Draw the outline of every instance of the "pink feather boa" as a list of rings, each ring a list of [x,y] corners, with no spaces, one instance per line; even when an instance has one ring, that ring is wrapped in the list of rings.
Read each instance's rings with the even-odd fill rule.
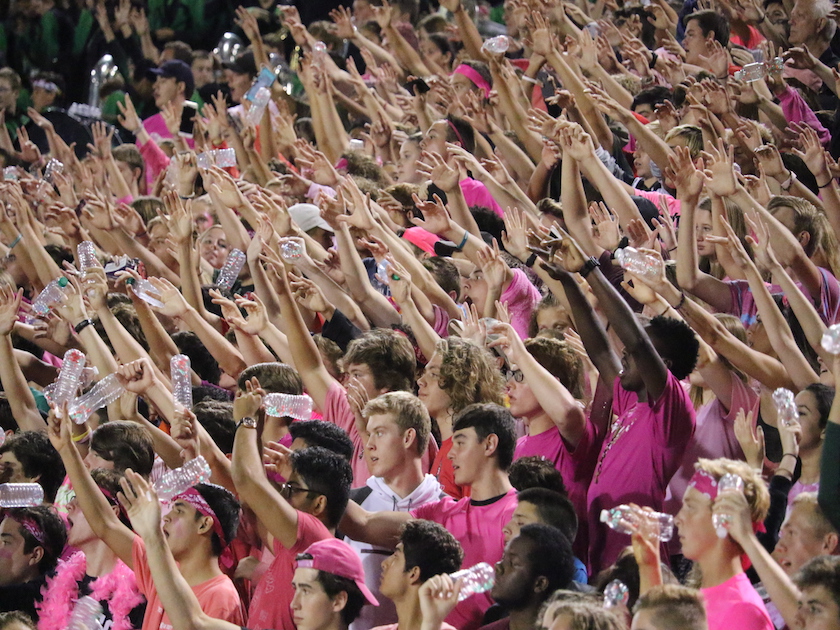
[[[58,564],[55,576],[48,580],[43,590],[43,601],[37,606],[39,615],[38,630],[64,630],[68,625],[75,604],[80,595],[78,584],[86,575],[86,559],[83,552],[78,552]],[[95,579],[90,585],[92,598],[98,601],[107,601],[113,621],[112,630],[132,630],[133,626],[129,618],[131,611],[144,601],[144,597],[138,592],[134,572],[118,559],[113,572]]]

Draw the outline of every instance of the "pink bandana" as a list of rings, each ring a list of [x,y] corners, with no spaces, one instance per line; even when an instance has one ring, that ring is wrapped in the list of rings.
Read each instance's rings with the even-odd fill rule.
[[[454,73],[461,74],[467,78],[477,87],[483,92],[484,98],[487,98],[491,88],[490,84],[473,68],[465,64],[460,64],[454,71]]]
[[[697,491],[706,496],[712,501],[714,501],[718,494],[718,482],[711,474],[706,471],[701,469],[696,471],[690,480],[688,486],[693,488]]]
[[[23,517],[19,518],[15,518],[21,526],[42,546],[46,547],[46,539],[45,534],[41,527],[35,519],[30,517]]]
[[[218,536],[221,542],[222,548],[227,547],[228,543],[226,539],[220,522],[215,513],[200,493],[195,488],[191,488],[173,499],[173,503],[176,501],[184,501],[196,509],[201,515],[211,517],[213,521],[213,530]]]

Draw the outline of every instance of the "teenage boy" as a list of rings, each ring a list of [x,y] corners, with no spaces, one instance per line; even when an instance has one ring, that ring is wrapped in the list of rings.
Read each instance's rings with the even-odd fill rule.
[[[704,604],[703,600],[698,591],[677,584],[668,584],[653,587],[639,598],[633,609],[634,614],[630,630],[704,630],[708,629]]]
[[[423,474],[421,460],[430,439],[431,421],[425,406],[417,397],[407,392],[389,392],[369,402],[362,411],[368,433],[365,455],[368,469],[372,475],[365,486],[354,490],[349,497],[370,513],[383,510],[408,511],[441,499],[444,495],[441,485],[433,475]],[[347,539],[348,543],[362,556],[365,570],[366,584],[380,601],[379,607],[367,607],[352,626],[353,630],[368,630],[373,627],[393,623],[396,619],[396,611],[392,602],[379,597],[380,576],[383,564],[382,557],[392,554],[389,549]]]
[[[546,525],[532,524],[523,526],[518,535],[509,542],[502,558],[495,566],[496,579],[490,594],[510,615],[484,626],[482,630],[531,630],[535,625],[540,610],[544,603],[556,590],[569,588],[574,574],[574,558],[570,542],[558,529]]]
[[[495,404],[474,404],[466,407],[455,418],[453,424],[453,445],[448,457],[452,460],[456,484],[472,486],[472,495],[457,501],[448,497],[409,512],[384,511],[371,513],[350,502],[340,529],[353,539],[378,544],[396,544],[401,526],[412,518],[426,519],[441,524],[454,535],[464,549],[464,568],[483,562],[494,563],[502,557],[504,546],[502,529],[509,520],[516,506],[516,492],[509,483],[507,471],[512,461],[515,444],[514,420],[507,409]],[[447,621],[460,630],[473,630],[479,626],[483,615],[492,602],[487,594],[479,594],[460,602]]]
[[[601,270],[598,259],[585,256],[577,242],[564,232],[560,247],[562,266],[551,263],[549,273],[563,285],[586,350],[598,370],[602,382],[613,386],[613,413],[615,417],[603,441],[588,492],[589,566],[592,573],[612,564],[627,543],[627,537],[601,524],[599,517],[601,510],[632,502],[662,511],[667,485],[679,467],[695,426],[695,413],[690,398],[680,382],[693,371],[698,354],[699,344],[691,328],[681,321],[660,316],[654,318],[644,327]],[[585,278],[604,313],[624,347],[621,358],[613,351],[606,332],[572,273]]]
[[[240,598],[231,580],[219,570],[219,556],[236,535],[240,513],[239,504],[229,491],[211,484],[198,484],[173,499],[169,513],[162,520],[168,546],[179,565],[181,574],[192,589],[203,610],[209,615],[240,624],[244,621]],[[163,608],[149,571],[146,548],[142,538],[121,522],[92,478],[72,440],[70,424],[65,407],[60,418],[53,408],[48,419],[50,440],[62,459],[76,495],[76,500],[92,530],[135,574],[139,590],[148,601],[142,630],[154,630],[171,623]]]
[[[154,102],[160,112],[151,116],[143,121],[143,127],[154,141],[172,137],[164,121],[162,112],[168,105],[174,105],[179,114],[185,101],[193,94],[194,86],[194,80],[191,68],[184,62],[180,60],[171,60],[165,62],[158,67],[149,71],[155,76],[154,89]]]
[[[232,477],[239,496],[252,510],[274,539],[273,546],[274,560],[256,587],[249,609],[249,623],[254,629],[293,630],[297,627],[290,607],[293,595],[291,587],[296,556],[316,542],[332,538],[347,504],[352,480],[350,464],[339,455],[321,447],[310,447],[287,454],[279,472],[287,480],[278,492],[266,477],[262,460],[257,417],[261,407],[264,393],[255,377],[247,382],[245,389],[238,390],[234,405],[234,419],[237,423],[232,459]]]
[[[365,585],[363,571],[359,557],[347,544],[334,538],[328,538],[313,544],[297,557],[295,571],[289,588],[295,592],[290,604],[297,630],[346,630],[364,604],[378,604]],[[147,481],[129,471],[122,482],[123,492],[120,497],[135,529],[146,542],[151,573],[160,593],[165,608],[170,613],[174,630],[244,630],[241,626],[207,615],[181,575],[164,537],[160,524],[160,505],[153,488]]]
[[[836,556],[820,556],[807,563],[795,577],[795,582],[800,591],[799,605],[796,617],[796,627],[806,630],[840,630],[840,559]]]
[[[463,551],[457,540],[441,525],[425,520],[414,520],[405,523],[401,531],[399,542],[394,553],[381,562],[381,583],[379,590],[384,597],[393,602],[396,610],[396,623],[377,627],[376,630],[420,630],[422,623],[420,607],[419,590],[425,581],[434,576],[443,573],[452,573],[460,569],[463,558]]]

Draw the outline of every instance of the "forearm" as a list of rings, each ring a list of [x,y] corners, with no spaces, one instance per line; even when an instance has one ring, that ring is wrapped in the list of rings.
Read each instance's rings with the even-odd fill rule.
[[[812,302],[805,295],[789,275],[782,265],[776,263],[771,270],[772,276],[782,289],[797,320],[800,324],[808,342],[821,357],[827,365],[832,366],[833,356],[823,349],[821,343],[822,337],[827,327],[820,317]]]
[[[460,36],[463,44],[471,59],[487,60],[482,50],[483,40],[479,32],[477,27],[470,16],[466,11],[461,2],[454,14],[458,27]]]
[[[563,438],[572,448],[576,448],[582,436],[586,422],[586,417],[583,410],[566,387],[535,359],[527,350],[523,356],[518,356],[516,362],[517,366],[523,373],[526,381],[540,406],[551,418],[560,432]]]
[[[535,166],[533,161],[526,152],[519,148],[519,146],[503,133],[501,129],[496,125],[491,123],[491,131],[490,136],[497,148],[505,158],[507,162],[513,170],[517,178],[521,181],[530,179],[534,171]]]
[[[190,307],[181,318],[199,338],[211,354],[218,362],[223,371],[235,379],[247,366],[241,354],[231,343],[203,318],[199,315],[196,310]]]
[[[419,77],[429,77],[432,73],[429,68],[424,62],[418,53],[405,39],[399,31],[391,24],[384,29],[387,35],[387,39],[392,48],[401,68],[405,68],[409,73]]]
[[[109,183],[111,187],[111,193],[115,199],[123,199],[131,196],[131,191],[116,163],[113,155],[109,155],[104,160]]]
[[[0,339],[0,382],[10,406],[12,415],[21,431],[43,431],[46,425],[39,412],[33,395],[14,355],[14,351],[10,335],[3,335]]]
[[[594,153],[585,160],[579,163],[580,170],[598,190],[602,195],[606,204],[616,215],[622,228],[626,233],[631,220],[642,220],[640,212],[621,182],[612,175]]]
[[[571,156],[565,156],[561,165],[561,202],[566,225],[572,237],[576,240],[587,255],[598,257],[604,250],[596,242],[593,236],[592,221],[588,213],[584,190],[577,163]]]
[[[166,278],[176,286],[180,286],[180,277],[176,270],[172,270],[167,266],[154,254],[139,242],[135,237],[128,234],[121,228],[118,227],[110,232],[111,236],[115,239],[121,251],[133,258],[138,258],[142,260],[147,267],[149,275]]]
[[[273,362],[275,359],[273,355],[258,336],[245,333],[235,328],[234,332],[238,348],[242,354],[245,361],[246,365],[253,365],[266,362]]]
[[[744,271],[736,264],[729,247],[716,243],[715,246],[715,256],[718,262],[723,268],[724,272],[729,279],[745,279]],[[723,221],[726,211],[724,203],[722,198],[716,195],[712,195],[712,233],[716,236],[721,236],[725,237],[727,235]],[[696,249],[693,255],[696,257]]]
[[[429,358],[433,356],[437,345],[441,339],[434,329],[422,315],[411,297],[401,304],[403,323],[407,324],[411,328],[419,348],[425,357]]]
[[[149,353],[154,363],[161,372],[169,371],[170,360],[172,356],[179,354],[180,350],[150,307],[147,302],[138,298],[131,292],[132,302],[140,324],[149,346]]]
[[[779,564],[772,558],[770,554],[759,542],[753,534],[742,545],[767,592],[771,600],[778,610],[789,627],[797,627],[796,620],[800,594],[790,578],[784,572]]]

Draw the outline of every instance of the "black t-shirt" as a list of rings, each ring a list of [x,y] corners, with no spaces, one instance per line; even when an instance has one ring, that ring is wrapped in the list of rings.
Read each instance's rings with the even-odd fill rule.
[[[45,583],[45,576],[41,576],[31,581],[25,583],[0,587],[0,612],[6,612],[18,610],[30,616],[33,620],[37,622],[38,618],[35,608],[35,604],[41,600],[41,590]]]

